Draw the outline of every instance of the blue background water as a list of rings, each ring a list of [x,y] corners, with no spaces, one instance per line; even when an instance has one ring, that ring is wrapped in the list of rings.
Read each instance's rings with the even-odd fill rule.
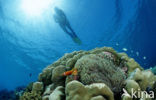
[[[24,85],[36,80],[38,75],[42,70],[45,67],[55,61],[66,53],[69,53],[76,50],[89,50],[97,47],[110,46],[123,53],[123,48],[127,48],[127,52],[129,56],[133,57],[145,68],[153,67],[156,63],[156,0],[54,0],[58,2],[54,5],[61,8],[66,14],[74,30],[84,44],[80,45],[75,44],[69,36],[62,31],[58,24],[54,22],[52,10],[52,4],[41,16],[28,16],[21,10],[20,6],[22,0],[0,0],[0,89],[6,88],[8,89],[12,89],[20,85]],[[30,73],[32,73],[32,77],[28,77]],[[143,59],[144,56],[147,59]]]

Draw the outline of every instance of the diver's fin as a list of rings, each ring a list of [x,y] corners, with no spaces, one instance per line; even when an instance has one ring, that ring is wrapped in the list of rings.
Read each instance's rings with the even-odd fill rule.
[[[72,38],[74,42],[80,45],[82,44],[81,40],[77,37],[73,37],[75,38]]]

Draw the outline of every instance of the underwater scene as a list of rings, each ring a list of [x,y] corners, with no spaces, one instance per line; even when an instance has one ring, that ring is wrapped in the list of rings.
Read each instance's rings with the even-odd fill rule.
[[[0,0],[0,100],[156,100],[156,0]]]

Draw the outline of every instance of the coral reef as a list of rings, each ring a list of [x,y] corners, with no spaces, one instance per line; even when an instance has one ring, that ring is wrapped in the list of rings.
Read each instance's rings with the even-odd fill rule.
[[[32,91],[41,92],[42,92],[44,87],[42,82],[35,82],[34,84],[33,82]]]
[[[16,87],[14,90],[10,90],[4,89],[5,90],[0,90],[0,100],[19,100],[19,97],[23,95],[25,88],[25,86],[18,86],[20,87]]]
[[[124,81],[126,76],[125,76],[123,72],[119,66],[114,65],[113,61],[109,60],[110,59],[105,58],[105,54],[104,53],[100,53],[98,54],[92,54],[86,55],[82,57],[76,62],[75,67],[80,72],[78,72],[80,77],[80,81],[84,84],[86,85],[94,83],[104,83],[110,87],[113,92],[120,92],[123,84],[123,80]]]
[[[62,100],[63,99],[65,95],[64,94],[64,87],[63,86],[59,86],[50,94],[49,99],[50,100]]]
[[[41,93],[37,93],[36,91],[32,91],[30,92],[25,92],[20,98],[20,100],[42,100],[42,98]]]
[[[14,92],[15,91],[10,91],[3,89],[5,90],[1,90],[0,93],[0,100],[16,100],[16,96]]]
[[[135,96],[134,96],[135,98],[139,97],[144,100],[151,100],[152,97],[153,99],[154,100],[155,95],[154,97],[155,90],[156,76],[150,71],[152,70],[142,70],[142,71],[138,68],[136,68],[129,76],[126,81],[126,84],[125,89],[127,90],[128,94],[132,95],[130,96],[134,95],[132,93],[132,89],[133,89],[133,93],[135,93]],[[122,100],[128,100],[132,99],[132,100],[134,99],[130,98],[125,99],[125,98]],[[147,93],[150,92],[154,94]],[[152,90],[147,90],[150,89]]]
[[[156,66],[155,66],[151,68],[151,70],[155,76],[156,74]]]
[[[24,92],[24,93],[20,98],[20,100],[42,100],[42,96],[41,95],[44,88],[43,83],[41,82],[36,82],[32,84],[32,89],[31,90],[33,91],[28,91]]]
[[[97,100],[95,99],[100,100],[96,98],[102,98],[100,99],[105,100],[107,97],[107,100],[114,100],[114,95],[110,88],[105,84],[103,83],[94,83],[90,85],[84,85],[81,83],[77,81],[72,81],[68,83],[66,87],[66,100]]]
[[[146,90],[147,87],[153,87],[154,84],[156,80],[156,76],[149,70],[145,70],[141,71],[141,70],[137,68],[137,69],[134,70],[130,75],[128,79],[131,79],[137,82],[142,90]]]
[[[152,96],[151,91],[156,91],[156,76],[149,70],[145,70],[132,58],[128,57],[128,55],[124,53],[120,53],[116,52],[113,48],[107,47],[97,48],[89,51],[75,51],[71,53],[65,55],[61,58],[52,64],[46,67],[43,72],[39,74],[38,81],[33,83],[21,97],[21,100],[77,100],[133,100],[131,90],[134,90],[134,92],[138,93],[136,96],[137,98],[133,99],[142,100],[150,100],[150,96]],[[143,92],[141,96],[137,95],[141,92]],[[126,95],[124,94],[126,91]]]

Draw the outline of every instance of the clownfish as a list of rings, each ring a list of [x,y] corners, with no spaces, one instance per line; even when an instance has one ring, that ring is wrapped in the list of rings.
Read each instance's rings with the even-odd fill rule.
[[[74,68],[72,70],[64,72],[62,75],[65,76],[73,75],[74,77],[78,75],[78,70]]]

